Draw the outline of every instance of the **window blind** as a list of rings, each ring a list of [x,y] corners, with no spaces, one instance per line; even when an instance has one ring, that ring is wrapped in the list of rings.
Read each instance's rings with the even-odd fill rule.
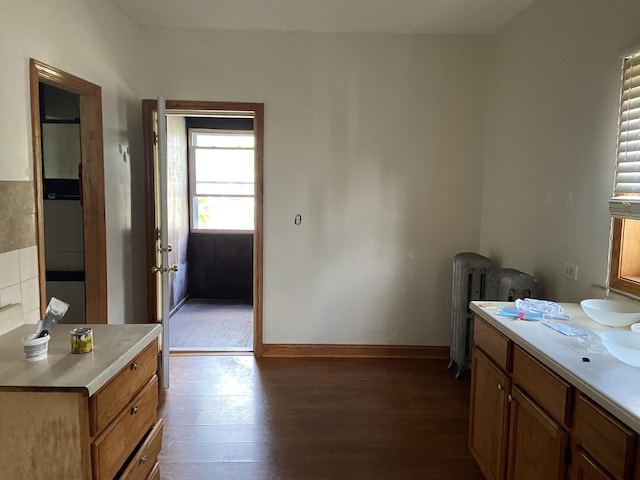
[[[617,155],[614,192],[609,204],[610,213],[613,217],[622,218],[640,219],[640,52],[637,48],[633,53],[626,56],[623,61],[618,132]]]

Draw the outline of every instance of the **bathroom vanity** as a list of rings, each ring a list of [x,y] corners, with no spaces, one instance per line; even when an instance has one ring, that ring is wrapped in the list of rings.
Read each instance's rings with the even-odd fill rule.
[[[610,329],[590,320],[576,304],[563,305],[566,312],[572,315],[571,325],[585,327],[595,333],[591,340],[565,336],[537,322],[510,319],[496,315],[501,306],[513,306],[512,302],[471,302],[471,310],[475,313],[469,439],[469,447],[487,479],[539,480],[564,479],[580,480],[640,479],[640,453],[638,442],[640,431],[640,369],[625,364],[614,358],[600,343],[597,334]]]
[[[82,354],[70,354],[69,330],[77,325],[58,325],[52,333],[47,358],[36,362],[27,362],[22,351],[21,337],[33,332],[34,325],[23,325],[0,336],[0,461],[2,478],[57,479],[81,479],[104,480],[116,477],[125,479],[159,479],[157,456],[161,447],[163,423],[157,416],[158,404],[158,386],[157,369],[159,325],[89,325],[93,330],[93,351]]]

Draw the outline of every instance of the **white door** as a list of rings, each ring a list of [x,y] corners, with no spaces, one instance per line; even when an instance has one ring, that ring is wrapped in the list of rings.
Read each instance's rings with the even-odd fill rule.
[[[160,383],[162,388],[169,388],[169,361],[170,357],[169,346],[169,276],[178,268],[169,266],[168,252],[172,249],[168,242],[167,199],[167,122],[165,102],[164,98],[160,97],[157,102],[156,133],[157,140],[154,155],[154,169],[156,225],[156,266],[154,270],[156,272],[157,310],[156,318],[163,328],[161,340],[160,355],[161,359],[159,367],[160,372]]]

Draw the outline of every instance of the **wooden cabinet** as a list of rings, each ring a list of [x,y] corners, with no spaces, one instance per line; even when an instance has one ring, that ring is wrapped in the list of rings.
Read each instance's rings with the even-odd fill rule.
[[[478,317],[474,317],[474,345],[481,350],[501,369],[506,372],[511,372],[513,346],[510,340]]]
[[[155,373],[157,368],[157,347],[154,343],[149,346],[119,372],[102,388],[90,398],[91,430],[92,434],[103,430],[122,410],[141,389],[148,383]]]
[[[150,478],[155,478],[154,475],[159,476],[159,467],[157,462],[157,458],[161,448],[163,428],[163,422],[161,418],[152,430],[143,444],[138,450],[135,456],[128,464],[128,466],[121,476],[121,480],[144,480]]]
[[[635,453],[636,435],[630,429],[603,410],[583,394],[579,394],[576,401],[575,412],[574,441],[576,446],[588,454],[600,466],[614,478],[624,479],[632,478]]]
[[[513,357],[513,382],[518,385],[545,411],[560,424],[568,425],[570,420],[571,398],[572,392],[571,385],[546,367],[519,347],[515,345]]]
[[[506,479],[511,480],[546,480],[566,478],[568,458],[568,432],[517,386],[514,386],[511,393],[509,431],[508,461]]]
[[[93,480],[113,479],[120,471],[127,470],[127,478],[144,479],[156,463],[161,444],[162,422],[157,420],[158,401],[157,354],[157,342],[153,342],[122,369],[102,388],[89,399],[89,409],[91,421],[91,432],[95,434],[91,449]],[[128,460],[142,440],[146,439],[132,459]]]
[[[472,368],[469,440],[469,447],[486,478],[493,480],[549,480],[570,478],[574,480],[640,480],[640,447],[637,434],[560,376],[482,319],[476,316]]]
[[[470,419],[469,448],[477,460],[486,478],[494,480],[500,480],[504,478],[504,471],[507,435],[508,405],[508,397],[511,386],[511,381],[507,374],[500,369],[480,350],[476,348],[473,352],[472,363],[471,415]]]
[[[546,480],[566,478],[566,462],[568,434],[559,421],[564,421],[569,402],[568,385],[520,349],[514,347],[511,341],[477,317],[474,324],[474,339],[475,347],[473,351],[469,446],[486,478],[494,480]],[[537,385],[535,399],[556,413],[555,417],[549,414],[523,390]]]
[[[0,459],[3,478],[51,479],[51,478],[105,480],[116,478],[136,479],[159,478],[157,458],[162,442],[162,421],[158,419],[157,339],[153,341],[91,396],[85,390],[78,388],[43,389],[37,388],[3,389],[0,393]]]
[[[615,480],[615,478],[610,475],[593,459],[585,452],[581,448],[577,447],[574,452],[571,480]]]

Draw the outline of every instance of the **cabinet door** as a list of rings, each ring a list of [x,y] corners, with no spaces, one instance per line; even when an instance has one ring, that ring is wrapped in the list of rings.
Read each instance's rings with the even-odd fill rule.
[[[565,479],[567,471],[568,448],[568,433],[515,385],[512,389],[510,410],[509,449],[507,469],[507,480],[546,480]]]
[[[504,476],[505,454],[506,450],[508,411],[507,396],[510,389],[510,378],[484,355],[477,347],[473,352],[472,365],[472,375],[470,415],[469,447],[486,478],[493,480],[502,480]]]
[[[601,467],[587,454],[581,449],[577,447],[573,460],[571,480],[616,480],[610,475]]]
[[[630,429],[580,392],[577,398],[574,413],[574,427],[573,431],[575,443],[585,452],[614,477],[628,479],[632,476],[636,443],[636,434]]]

